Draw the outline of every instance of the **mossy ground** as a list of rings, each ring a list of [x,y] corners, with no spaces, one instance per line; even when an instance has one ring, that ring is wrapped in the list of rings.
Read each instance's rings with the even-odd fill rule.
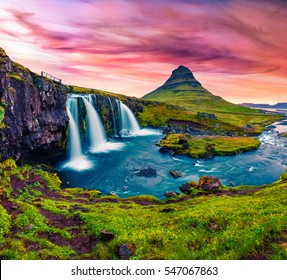
[[[149,196],[142,196],[123,199],[112,197],[101,197],[97,191],[91,191],[80,189],[60,189],[61,183],[56,174],[46,172],[41,169],[27,165],[18,167],[12,159],[0,164],[0,193],[0,259],[118,259],[117,247],[125,243],[134,248],[133,259],[287,259],[287,218],[286,214],[287,186],[287,173],[283,174],[279,181],[253,194],[248,195],[218,196],[211,194],[193,198],[182,195],[179,200],[171,200],[161,201]],[[100,240],[101,233],[104,229],[114,232],[116,238],[107,242]],[[171,207],[173,211],[164,211]]]
[[[166,127],[170,122],[170,120],[186,121],[190,121],[200,125],[207,131],[219,134],[231,132],[237,135],[253,135],[262,133],[266,126],[282,118],[280,115],[272,115],[255,112],[252,113],[248,112],[223,112],[208,110],[203,112],[207,112],[215,114],[217,120],[205,119],[198,119],[198,112],[202,112],[203,108],[198,108],[195,110],[191,110],[187,108],[174,106],[170,108],[167,104],[161,103],[154,103],[156,104],[149,105],[144,108],[143,112],[139,113],[138,117],[141,125],[145,126]],[[254,129],[247,129],[246,125],[251,125]]]
[[[255,150],[259,147],[261,143],[257,138],[249,137],[238,137],[216,136],[197,136],[197,137],[180,134],[169,134],[160,142],[160,146],[176,152],[178,154],[185,155],[189,156],[193,158],[203,158],[217,155],[222,156],[231,155],[235,155],[244,152]],[[183,144],[184,141],[187,144]]]

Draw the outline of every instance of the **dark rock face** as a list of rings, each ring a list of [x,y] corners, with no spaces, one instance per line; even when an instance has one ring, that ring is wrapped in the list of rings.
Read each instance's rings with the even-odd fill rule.
[[[177,178],[182,177],[182,173],[179,171],[174,170],[170,170],[170,174],[175,178]]]
[[[55,84],[47,79],[37,75],[20,65],[13,62],[1,48],[0,61],[0,105],[4,110],[4,117],[1,124],[0,131],[0,161],[11,157],[17,160],[21,157],[31,153],[36,152],[44,156],[45,154],[52,156],[65,150],[67,139],[68,117],[66,111],[66,87]]]
[[[198,183],[200,189],[204,190],[205,191],[215,191],[219,190],[222,185],[218,178],[214,176],[204,176],[202,177],[201,177]]]

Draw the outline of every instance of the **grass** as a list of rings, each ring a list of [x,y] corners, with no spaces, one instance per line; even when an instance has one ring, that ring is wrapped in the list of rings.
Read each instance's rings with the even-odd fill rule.
[[[0,124],[1,124],[5,116],[5,108],[1,106],[0,107]]]
[[[276,121],[281,117],[277,115],[268,115],[257,110],[231,103],[218,96],[214,95],[205,89],[200,85],[195,86],[189,82],[194,80],[190,78],[185,80],[177,79],[177,83],[172,85],[164,85],[143,97],[144,99],[152,101],[164,102],[166,104],[170,104],[179,106],[187,111],[195,113],[200,112],[212,113],[216,115],[218,122],[224,123],[223,128],[228,129],[228,125],[237,127],[244,128],[248,125],[252,125],[256,133],[261,133],[266,125]],[[182,117],[183,121],[185,118],[185,114],[178,113],[178,118]],[[149,117],[144,116],[144,121]],[[169,114],[165,115],[167,119]]]
[[[287,239],[287,218],[286,214],[287,186],[287,173],[282,174],[280,180],[251,195],[233,197],[208,195],[193,198],[182,202],[165,204],[165,202],[149,196],[141,196],[122,199],[111,197],[101,197],[98,192],[80,189],[60,190],[60,181],[56,175],[31,166],[17,166],[14,161],[9,160],[1,164],[1,181],[2,193],[0,203],[0,259],[118,259],[117,249],[120,245],[125,244],[134,249],[131,259],[244,259],[262,257],[270,259],[287,259],[286,243]],[[101,241],[101,232],[104,228],[115,233],[115,238],[110,241]],[[79,252],[79,248],[73,245],[78,240],[81,248],[90,248],[83,252]],[[25,185],[26,191],[19,192],[19,184]],[[88,237],[95,241],[92,245],[85,243]],[[24,177],[24,181],[15,180],[20,173]],[[17,210],[10,210],[9,203],[17,206]],[[173,212],[167,213],[162,210],[173,207]],[[139,205],[140,201],[147,201],[146,206]],[[42,215],[50,212],[50,216]],[[74,223],[78,219],[80,223]]]
[[[219,134],[231,132],[237,135],[252,135],[262,133],[266,125],[270,125],[283,117],[279,115],[271,115],[259,113],[254,114],[246,113],[223,113],[213,112],[216,116],[216,120],[206,119],[199,119],[197,115],[198,111],[192,111],[185,108],[172,106],[162,103],[156,103],[145,106],[143,112],[139,113],[138,118],[142,126],[166,127],[170,124],[171,120],[193,122],[198,125],[202,125],[205,130],[215,132],[213,133]],[[245,128],[248,124],[252,125],[253,129],[249,130]],[[184,129],[185,124],[183,124]]]
[[[160,146],[168,148],[170,150],[174,151],[178,154],[185,155],[189,156],[193,158],[203,158],[217,155],[220,156],[229,156],[257,149],[261,143],[257,138],[249,137],[228,137],[208,136],[196,137],[179,134],[169,134],[160,142]],[[183,144],[184,141],[187,144]]]

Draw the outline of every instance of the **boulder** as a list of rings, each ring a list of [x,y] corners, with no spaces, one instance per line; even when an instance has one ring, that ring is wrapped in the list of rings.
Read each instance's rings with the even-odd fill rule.
[[[167,191],[166,193],[165,191],[165,196],[168,198],[174,197],[179,195],[179,193],[175,191]]]
[[[215,120],[218,118],[213,114],[211,114],[203,112],[198,112],[197,115],[198,118],[203,119],[208,119]]]
[[[179,187],[179,188],[184,194],[189,195],[190,195],[192,191],[194,188],[198,188],[198,184],[195,182],[188,182],[190,183],[186,183]]]
[[[119,259],[125,260],[129,260],[130,258],[133,254],[136,248],[134,244],[124,244],[120,246],[119,246],[117,250],[117,255],[121,258]]]
[[[182,177],[182,173],[179,171],[174,170],[170,170],[170,174],[175,178],[177,178]]]
[[[222,185],[218,178],[214,176],[208,176],[210,175],[201,177],[198,183],[199,188],[205,191],[215,191],[219,190]]]
[[[112,240],[115,236],[114,233],[106,230],[103,230],[101,233],[101,239],[104,241],[108,241]]]

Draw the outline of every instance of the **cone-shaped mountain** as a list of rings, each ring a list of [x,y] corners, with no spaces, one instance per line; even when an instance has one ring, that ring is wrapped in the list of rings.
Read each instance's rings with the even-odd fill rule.
[[[189,109],[196,110],[201,110],[208,109],[212,110],[229,111],[249,111],[245,108],[227,101],[218,96],[213,95],[211,92],[202,87],[201,83],[197,81],[192,72],[187,67],[180,65],[177,69],[173,70],[171,75],[165,83],[161,86],[143,97],[145,99],[164,102],[185,107]]]

